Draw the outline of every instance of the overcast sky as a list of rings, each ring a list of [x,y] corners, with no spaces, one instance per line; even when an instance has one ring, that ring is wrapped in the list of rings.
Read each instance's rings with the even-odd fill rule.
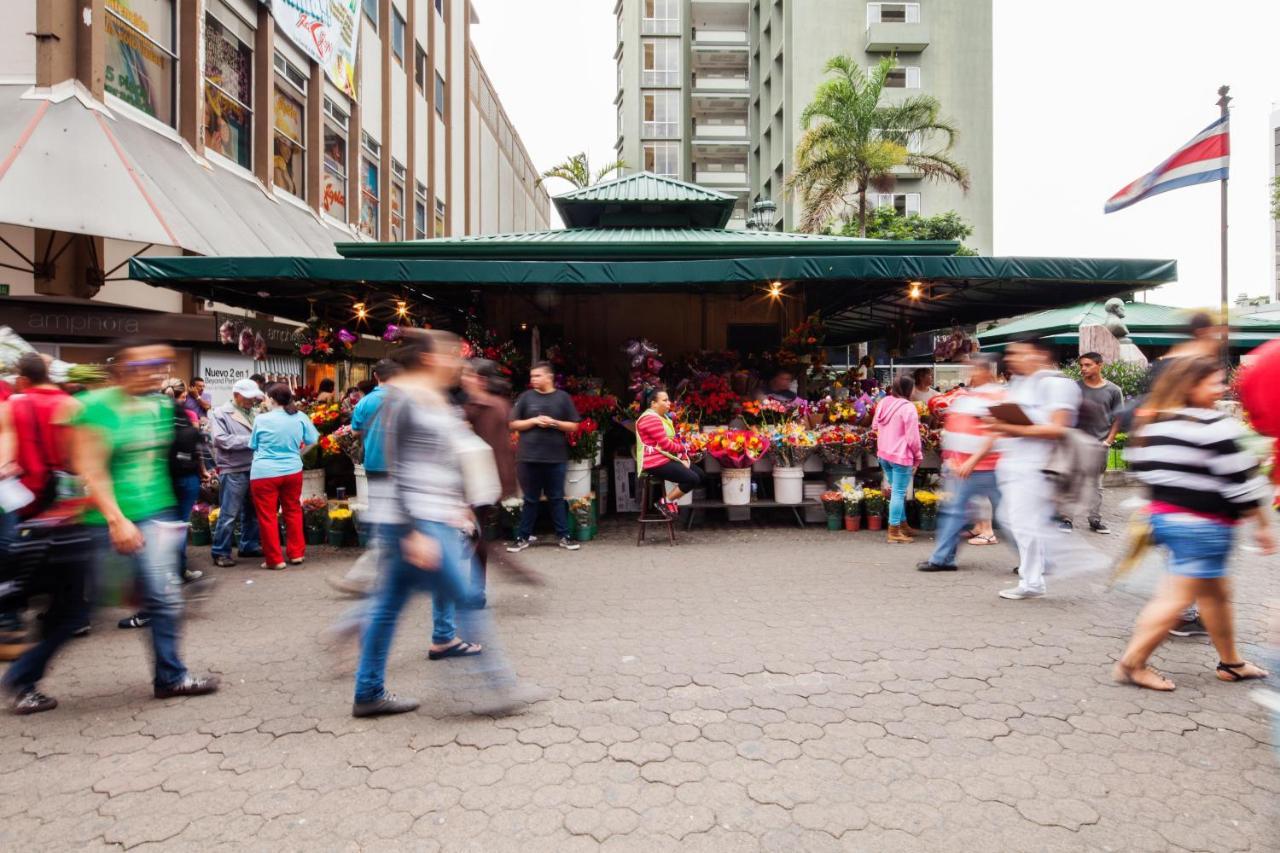
[[[1029,255],[1176,258],[1180,280],[1152,295],[1151,300],[1186,306],[1217,304],[1219,275],[1218,185],[1203,185],[1170,192],[1105,217],[1101,207],[1112,193],[1152,168],[1217,117],[1216,88],[1225,83],[1232,89],[1231,293],[1268,294],[1274,280],[1268,186],[1273,166],[1269,115],[1280,98],[1279,3],[1257,0],[1217,5],[1198,0],[1078,0],[1056,3],[995,0],[995,251],[1002,255]],[[612,159],[616,127],[613,0],[474,0],[482,23],[471,32],[507,111],[540,171],[582,149],[598,164]],[[566,186],[552,181],[553,194]]]

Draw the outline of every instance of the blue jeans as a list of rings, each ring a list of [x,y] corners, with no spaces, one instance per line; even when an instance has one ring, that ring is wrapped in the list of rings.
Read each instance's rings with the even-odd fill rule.
[[[939,520],[936,547],[928,561],[936,565],[954,565],[960,532],[965,529],[968,518],[968,507],[973,498],[985,497],[990,500],[994,511],[999,506],[1000,492],[994,471],[973,471],[968,478],[961,479],[949,474],[945,479],[944,490],[952,497],[942,506]]]
[[[1234,527],[1189,514],[1152,514],[1151,525],[1155,542],[1168,548],[1170,552],[1169,573],[1185,577],[1201,579],[1221,578],[1227,576],[1227,563],[1234,540]]]
[[[220,512],[213,539],[212,553],[214,557],[230,558],[234,526],[237,519],[241,520],[240,553],[261,551],[257,516],[249,496],[250,484],[249,471],[220,474]]]
[[[890,525],[899,525],[905,521],[905,506],[906,494],[911,482],[912,467],[890,462],[880,458],[880,464],[884,472],[886,485],[891,491],[888,516]]]
[[[564,499],[564,483],[568,463],[519,462],[518,474],[523,496],[523,504],[517,539],[526,540],[532,535],[538,514],[541,496],[545,493],[557,537],[563,539],[569,536],[567,504]]]
[[[201,481],[198,474],[189,474],[175,477],[173,481],[177,503],[177,518],[184,521],[189,520],[192,509],[199,496]],[[187,562],[186,545],[180,550],[178,571],[180,576],[186,571]]]
[[[134,522],[146,540],[143,549],[127,557],[131,562],[140,587],[141,601],[139,615],[149,618],[154,664],[154,685],[160,688],[180,683],[189,673],[179,657],[179,645],[183,600],[177,571],[178,547],[183,532],[173,529],[166,531],[161,522],[172,521],[172,513],[161,516]],[[92,528],[93,554],[93,576],[98,576],[103,559],[112,547],[106,526]]]
[[[471,606],[469,577],[471,564],[469,548],[462,534],[450,526],[432,522],[416,522],[416,529],[438,543],[441,553],[441,565],[433,570],[419,569],[403,559],[398,542],[410,529],[406,526],[387,526],[384,552],[386,561],[382,578],[372,604],[372,610],[362,637],[361,652],[356,678],[355,699],[357,703],[375,701],[384,695],[384,678],[387,659],[400,612],[414,592],[428,592],[434,599],[448,602],[460,617],[469,640],[482,643],[486,648],[482,655],[460,659],[469,672],[482,675],[492,683],[511,682],[511,677],[493,641],[488,611]]]

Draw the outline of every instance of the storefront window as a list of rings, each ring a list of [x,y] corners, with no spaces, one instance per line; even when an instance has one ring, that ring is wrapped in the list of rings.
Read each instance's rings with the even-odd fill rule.
[[[206,15],[205,66],[204,72],[206,95],[204,133],[206,147],[247,168],[251,168],[252,68],[251,31],[244,27],[245,32],[237,34],[212,15]]]
[[[420,240],[426,238],[426,188],[421,182],[417,182],[416,187],[414,207],[414,239]]]
[[[440,237],[446,235],[446,210],[445,203],[441,200],[437,198],[435,202],[435,220],[434,224],[435,230],[435,236]]]
[[[404,239],[404,212],[405,198],[404,185],[401,179],[398,178],[391,183],[391,206],[390,215],[391,241],[399,241]]]
[[[324,103],[325,114],[324,129],[324,168],[322,172],[322,189],[321,208],[323,212],[343,222],[347,219],[346,203],[347,183],[347,140],[348,114],[336,106],[332,100],[325,98]]]
[[[175,100],[177,59],[173,0],[110,0],[106,9],[105,91],[162,122],[175,126]]]
[[[273,154],[274,160],[273,179],[276,186],[300,198],[305,198],[305,108],[307,79],[291,64],[278,54],[275,59],[278,81],[275,92],[274,118],[275,128]]]
[[[367,156],[362,158],[361,183],[361,201],[359,226],[361,231],[376,240],[379,236],[378,222],[379,214],[379,172],[376,161]]]

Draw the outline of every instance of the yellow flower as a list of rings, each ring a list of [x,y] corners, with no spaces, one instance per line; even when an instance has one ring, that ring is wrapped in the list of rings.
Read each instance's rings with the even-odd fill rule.
[[[339,507],[330,510],[329,515],[330,520],[337,521],[344,521],[350,519],[352,515],[351,509]]]
[[[215,507],[210,510],[208,516],[209,523],[211,526],[216,524],[220,514],[220,508]]]

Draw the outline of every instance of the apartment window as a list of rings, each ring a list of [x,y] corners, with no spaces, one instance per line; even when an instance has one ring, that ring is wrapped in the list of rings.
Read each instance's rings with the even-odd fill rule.
[[[674,90],[643,92],[643,124],[642,135],[647,138],[666,139],[677,138],[679,134],[679,92]]]
[[[158,120],[173,127],[176,121],[175,101],[177,64],[174,4],[173,0],[136,0],[128,6],[110,3],[106,10],[105,91]]]
[[[868,4],[867,9],[868,25],[876,23],[918,23],[920,19],[920,3],[901,3],[873,2]]]
[[[372,140],[367,134],[362,134],[362,149],[364,153],[361,162],[361,199],[359,227],[366,235],[379,240],[379,223],[380,189],[378,159],[380,155],[380,145]]]
[[[305,111],[307,79],[300,70],[279,54],[275,54],[274,61],[277,72],[274,103],[273,180],[275,186],[300,198],[305,198],[305,156],[306,152],[305,127]]]
[[[246,168],[251,168],[252,82],[252,31],[248,26],[235,21],[235,30],[209,13],[206,17],[204,78],[206,94],[204,135],[206,147]]]
[[[427,54],[420,44],[415,41],[414,74],[415,83],[420,92],[425,95],[425,89],[427,78]]]
[[[624,106],[622,102],[619,102],[617,109],[617,136],[620,140],[624,133]]]
[[[445,114],[445,101],[446,97],[445,80],[438,71],[435,74],[435,111],[443,118]]]
[[[347,164],[349,114],[327,97],[324,100],[324,143],[321,208],[323,212],[341,221],[346,222]]]
[[[643,147],[644,163],[643,169],[658,175],[675,178],[680,178],[679,157],[679,144],[675,142],[646,142]]]
[[[437,198],[435,202],[434,232],[436,236],[444,236],[446,232],[446,209],[445,202]]]
[[[643,40],[643,62],[642,85],[679,85],[680,49],[680,40],[651,38]]]
[[[404,177],[404,167],[397,162],[393,160],[393,178],[391,186],[390,237],[392,241],[400,241],[404,239],[404,214],[405,200]]]
[[[416,182],[414,209],[414,239],[421,240],[426,238],[426,211],[427,207],[426,196],[426,187],[420,182]]]
[[[920,67],[897,67],[890,70],[885,80],[885,88],[894,88],[917,89],[921,88]],[[875,67],[868,70],[874,74]]]
[[[369,20],[375,32],[378,30],[379,19],[378,15],[379,5],[379,0],[362,0],[362,7],[365,15]]]
[[[644,6],[642,20],[642,35],[674,35],[679,33],[679,0],[644,0]]]
[[[403,63],[404,58],[405,38],[405,20],[393,6],[392,11],[392,24],[391,31],[392,51],[397,60]]]
[[[887,207],[891,208],[899,215],[919,214],[921,209],[921,193],[881,193],[873,195],[876,208],[882,208]]]
[[[437,13],[443,18],[445,14],[443,0],[434,0],[434,5]]]
[[[624,80],[624,63],[625,57],[620,52],[617,59],[616,71],[617,77],[617,91],[622,93]]]

